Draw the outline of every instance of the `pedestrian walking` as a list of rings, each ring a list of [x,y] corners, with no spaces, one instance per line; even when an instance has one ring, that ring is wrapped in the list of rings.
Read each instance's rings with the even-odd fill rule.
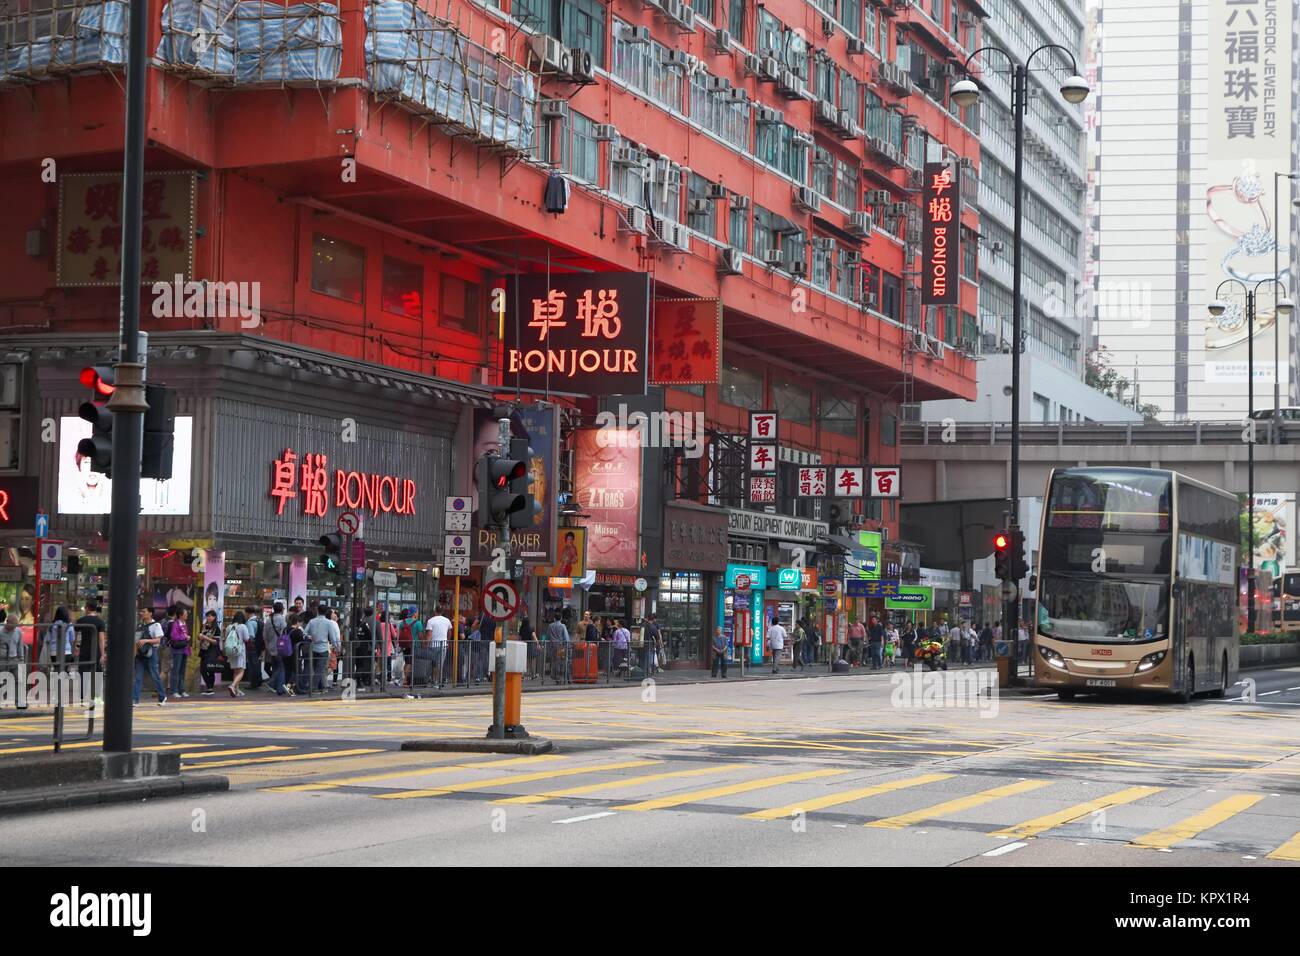
[[[169,670],[169,694],[174,699],[180,699],[190,696],[185,691],[186,670],[191,650],[191,638],[180,608],[173,604],[167,611],[167,622],[164,628],[165,642],[171,653],[171,662]]]
[[[304,628],[305,640],[310,641],[310,651],[309,686],[322,693],[326,687],[326,676],[331,653],[338,645],[337,627],[329,617],[328,608],[323,606],[315,613],[310,609],[306,612],[308,619]]]
[[[897,653],[899,640],[899,632],[896,626],[892,623],[885,629],[884,658],[886,669],[892,669],[895,657]]]
[[[79,667],[82,673],[92,674],[103,670],[106,664],[107,641],[106,636],[106,624],[102,616],[102,609],[98,602],[92,599],[85,603],[85,614],[76,621],[76,648]]]
[[[262,663],[265,655],[265,644],[262,632],[263,622],[260,615],[260,609],[253,606],[245,607],[246,624],[250,637],[247,649],[246,659],[250,666],[248,668],[249,673],[250,689],[255,690],[261,687],[264,683]]]
[[[148,675],[154,685],[158,706],[163,706],[166,702],[166,696],[160,674],[158,661],[159,649],[163,639],[163,630],[161,624],[157,619],[159,613],[146,607],[140,608],[135,644],[133,695],[133,705],[140,704],[140,694],[144,676]]]
[[[307,675],[303,668],[304,652],[300,650],[307,643],[304,628],[303,614],[291,613],[285,618],[288,629],[288,653],[286,657],[283,653],[285,646],[282,640],[280,647],[285,666],[286,678],[286,689],[289,696],[294,696],[303,691]]]
[[[49,666],[57,663],[59,653],[61,648],[66,668],[73,663],[73,644],[75,631],[72,627],[70,615],[66,607],[61,605],[56,608],[51,623],[47,626],[41,645],[39,661],[42,665]]]
[[[445,685],[444,670],[449,635],[453,624],[442,607],[438,607],[434,615],[430,617],[424,629],[431,650],[434,686],[440,688]]]
[[[802,648],[805,638],[805,634],[802,621],[798,621],[793,623],[790,634],[790,638],[792,650],[792,670],[802,670],[804,666]]]
[[[208,610],[205,614],[199,637],[200,677],[204,685],[203,696],[210,696],[214,694],[215,676],[220,667],[220,631],[216,611]]]
[[[884,626],[874,615],[869,618],[868,629],[868,647],[873,671],[883,669]]]
[[[647,663],[646,668],[646,675],[650,676],[663,669],[661,661],[663,648],[662,633],[655,614],[650,614],[644,623],[643,629]]]
[[[784,648],[787,635],[786,630],[781,624],[778,617],[773,617],[767,632],[767,643],[772,656],[772,674],[779,674],[779,660]]]
[[[848,631],[849,643],[849,658],[851,666],[857,666],[862,663],[864,647],[866,636],[866,629],[861,621],[855,620],[850,626]]]
[[[946,636],[947,652],[947,657],[950,662],[955,664],[961,661],[961,649],[964,642],[962,636],[962,631],[960,626],[956,622],[952,622],[948,629]]]
[[[712,659],[711,668],[711,677],[717,678],[720,670],[722,679],[727,678],[727,641],[721,627],[717,626],[714,630],[711,642]]]
[[[552,614],[547,630],[548,651],[551,656],[551,677],[557,682],[568,682],[567,654],[570,637],[569,631],[562,621],[558,612]]]
[[[605,629],[608,635],[605,639],[611,642],[614,669],[622,669],[627,661],[631,638],[630,631],[622,627],[613,630]],[[608,626],[608,618],[604,623]]]
[[[221,648],[232,673],[229,691],[232,697],[246,696],[239,686],[247,667],[248,649],[251,640],[248,631],[245,612],[236,611],[231,623],[227,628],[221,644]]]
[[[8,613],[4,623],[0,628],[0,673],[8,673],[13,675],[15,688],[26,688],[26,655],[19,615],[15,613]]]
[[[289,633],[289,626],[285,615],[283,602],[277,601],[273,604],[271,617],[263,624],[264,657],[269,675],[267,683],[268,690],[279,696],[286,696],[288,692],[285,685],[286,673],[286,657],[292,656],[292,643]],[[289,655],[283,654],[281,650],[289,650]],[[282,649],[283,642],[286,646]]]

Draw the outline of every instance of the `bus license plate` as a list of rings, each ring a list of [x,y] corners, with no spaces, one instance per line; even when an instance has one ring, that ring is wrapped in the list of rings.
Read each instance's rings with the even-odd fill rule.
[[[1091,687],[1117,687],[1117,681],[1113,679],[1086,679],[1086,686]]]

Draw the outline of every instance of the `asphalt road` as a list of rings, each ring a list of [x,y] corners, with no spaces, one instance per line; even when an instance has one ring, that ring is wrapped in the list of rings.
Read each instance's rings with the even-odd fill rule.
[[[538,757],[400,752],[400,741],[427,735],[482,735],[491,714],[486,696],[435,700],[301,701],[250,696],[238,701],[203,698],[135,711],[138,745],[181,751],[184,774],[224,773],[232,779],[231,793],[23,817],[0,822],[0,864],[318,864],[707,865],[830,864],[1002,866],[1285,866],[1300,863],[1300,713],[1295,708],[1300,668],[1250,672],[1257,699],[1177,703],[1036,697],[960,697],[946,702],[938,685],[896,686],[889,674],[760,682],[574,690],[525,696],[524,721],[531,731],[555,739],[556,753]],[[49,719],[0,721],[0,758],[47,746]]]

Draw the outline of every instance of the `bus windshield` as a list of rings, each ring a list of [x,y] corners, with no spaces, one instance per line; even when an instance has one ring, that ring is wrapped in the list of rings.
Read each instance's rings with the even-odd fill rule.
[[[1039,584],[1038,630],[1045,635],[1062,640],[1096,643],[1128,643],[1155,640],[1165,637],[1168,614],[1168,583],[1123,580],[1092,574],[1045,573]]]
[[[1046,525],[1048,529],[1136,533],[1170,531],[1170,491],[1172,483],[1169,476],[1116,469],[1094,471],[1087,474],[1057,474],[1051,485]]]

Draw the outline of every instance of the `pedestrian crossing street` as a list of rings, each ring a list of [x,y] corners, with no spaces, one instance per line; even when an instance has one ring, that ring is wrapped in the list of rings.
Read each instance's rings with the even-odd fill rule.
[[[254,789],[273,798],[289,795],[396,801],[435,812],[438,800],[468,800],[521,813],[538,822],[598,824],[599,819],[616,814],[722,813],[760,825],[830,825],[862,832],[951,829],[987,833],[992,850],[1002,841],[1042,838],[1122,843],[1139,852],[1208,848],[1281,863],[1300,863],[1300,794],[1232,791],[1181,786],[1122,786],[1074,777],[1010,777],[1006,774],[867,769],[860,766],[811,766],[805,761],[713,760],[685,755],[639,755],[630,751],[523,756],[409,752],[371,747],[316,748],[273,744],[243,746],[181,743],[166,746],[180,751],[184,773],[220,772],[230,777],[234,789]]]

